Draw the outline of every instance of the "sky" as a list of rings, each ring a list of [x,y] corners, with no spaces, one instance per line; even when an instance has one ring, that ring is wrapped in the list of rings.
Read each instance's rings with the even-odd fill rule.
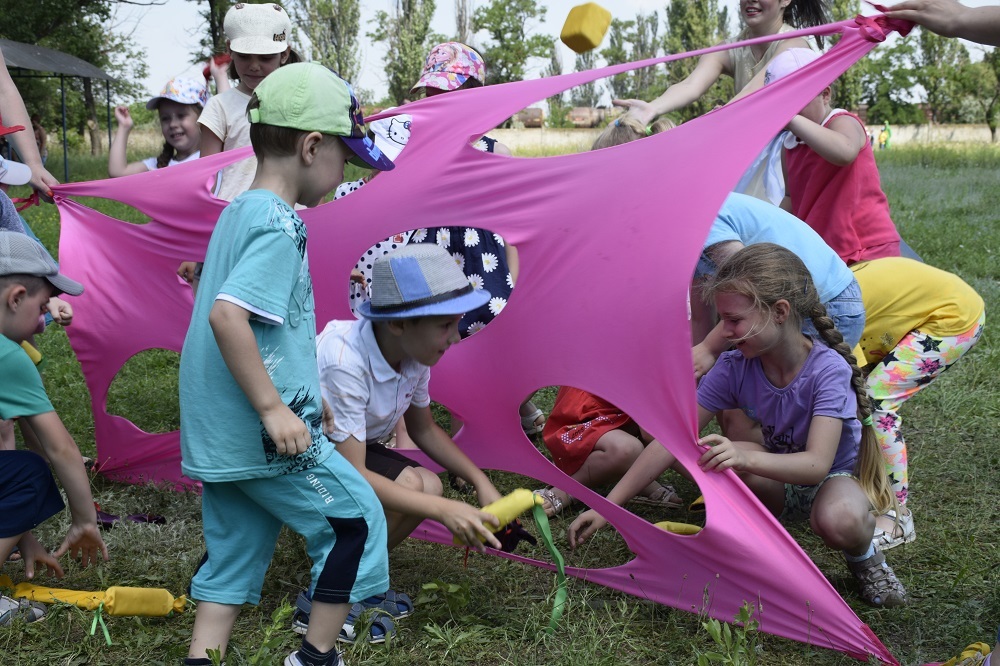
[[[163,5],[146,8],[120,4],[113,29],[119,32],[131,32],[136,41],[146,51],[149,74],[144,84],[150,96],[155,95],[169,79],[177,75],[200,76],[201,65],[190,65],[189,60],[205,27],[198,11],[204,5],[188,0],[165,0]],[[371,44],[364,34],[371,29],[369,21],[378,10],[392,11],[394,0],[361,0],[361,73],[355,87],[373,94],[366,102],[373,102],[382,98],[387,88],[383,65],[384,49],[380,44]],[[557,37],[571,8],[584,0],[548,0],[540,3],[548,8],[545,22],[534,26],[534,32]],[[656,10],[661,14],[667,0],[615,0],[614,4],[606,1],[601,5],[610,8],[615,18],[628,19],[640,11],[649,12]],[[447,35],[455,34],[454,0],[438,0],[432,30]],[[563,71],[571,71],[574,60],[574,53],[560,43]],[[537,78],[546,63],[539,60],[529,71],[527,78]],[[738,0],[722,0],[722,4],[729,6],[731,15],[736,16]],[[965,0],[964,4],[973,5],[996,4],[996,0]],[[472,7],[486,4],[487,0],[469,0]]]

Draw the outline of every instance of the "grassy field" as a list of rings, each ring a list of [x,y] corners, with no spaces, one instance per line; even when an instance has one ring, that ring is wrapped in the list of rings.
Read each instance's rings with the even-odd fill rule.
[[[974,640],[992,641],[1000,616],[1000,538],[997,533],[1000,468],[1000,354],[997,329],[990,323],[979,346],[927,391],[910,401],[903,411],[911,464],[911,501],[918,527],[918,540],[891,552],[890,561],[910,592],[911,606],[898,610],[874,610],[859,601],[841,559],[801,526],[792,533],[859,615],[905,665],[944,660]],[[715,647],[702,618],[571,579],[569,604],[556,636],[539,638],[551,608],[552,574],[497,558],[471,555],[465,567],[461,550],[409,541],[392,553],[393,587],[418,599],[423,586],[438,583],[419,600],[416,614],[400,623],[398,637],[390,645],[350,647],[347,656],[350,664],[684,664],[697,663],[697,654]],[[959,274],[982,294],[991,313],[1000,302],[1000,187],[1000,150],[990,147],[896,149],[878,154],[884,185],[900,232],[927,262]],[[70,565],[61,587],[98,590],[111,585],[163,587],[180,595],[202,553],[199,497],[159,488],[118,485],[97,477],[93,481],[94,498],[111,514],[151,512],[166,516],[166,525],[125,524],[105,533],[113,558],[107,565],[82,571]],[[6,664],[178,664],[186,654],[193,613],[163,619],[111,618],[108,623],[114,645],[88,633],[92,616],[70,606],[51,607],[47,622],[0,628],[0,647]],[[278,663],[299,641],[288,628],[288,603],[308,581],[309,565],[299,536],[283,534],[265,584],[263,605],[243,611],[226,661],[230,666]],[[109,408],[152,432],[177,428],[176,354],[149,352],[128,363],[112,388]],[[84,381],[63,332],[53,329],[38,341],[48,360],[44,379],[56,407],[85,455],[94,455],[93,423]],[[842,655],[766,635],[750,636],[760,664],[855,664]],[[565,538],[566,517],[552,521],[556,540],[572,566],[610,566],[630,559],[622,540],[608,528],[577,553],[569,553]],[[26,217],[49,247],[55,249],[59,223],[53,206],[27,210]],[[74,180],[103,177],[105,163],[78,156],[73,162]],[[69,522],[65,515],[38,530],[43,543],[56,544]],[[507,474],[492,475],[501,492],[537,483]],[[124,206],[95,201],[107,214],[124,216],[135,213]],[[642,513],[652,519],[688,520],[683,511],[668,514]],[[24,577],[20,564],[2,568],[17,582]],[[694,497],[696,489],[672,477],[684,497]],[[547,389],[536,400],[548,410],[555,391]],[[49,163],[54,173],[62,174],[60,163]],[[541,546],[531,554],[548,559]]]

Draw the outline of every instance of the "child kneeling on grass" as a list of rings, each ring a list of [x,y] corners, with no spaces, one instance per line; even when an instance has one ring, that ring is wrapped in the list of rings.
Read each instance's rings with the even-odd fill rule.
[[[441,466],[472,484],[482,506],[502,497],[484,473],[455,444],[449,435],[433,421],[428,390],[430,371],[451,345],[460,341],[459,324],[464,314],[485,304],[491,296],[484,288],[476,290],[446,250],[434,244],[409,245],[375,260],[372,271],[371,299],[357,307],[362,320],[330,321],[317,340],[321,390],[332,413],[334,427],[328,436],[371,484],[383,507],[388,524],[388,550],[402,542],[425,518],[441,522],[465,545],[482,551],[481,539],[498,550],[502,544],[482,523],[498,524],[495,517],[467,504],[442,497],[442,482],[436,474],[385,446],[401,417],[415,444]],[[406,597],[390,590],[388,594],[365,601],[366,605],[377,606],[397,618],[413,610]],[[300,604],[296,627],[312,626],[304,604]]]
[[[812,529],[829,547],[841,550],[866,602],[880,608],[906,605],[906,592],[872,539],[876,525],[870,509],[883,513],[896,504],[871,423],[872,408],[855,358],[821,303],[805,264],[789,250],[768,242],[747,246],[725,261],[705,288],[706,297],[713,297],[723,323],[724,336],[736,349],[723,354],[697,387],[699,429],[707,426],[719,411],[738,408],[758,422],[763,441],[735,441],[710,433],[697,442],[705,451],[699,461],[702,470],[719,472],[732,468],[772,514],[791,520],[808,518]],[[607,498],[619,505],[677,460],[662,446],[648,446]],[[580,544],[607,521],[592,509],[578,517],[568,530],[571,547]],[[802,334],[802,322],[811,318],[820,339]]]
[[[36,564],[42,564],[59,577],[64,575],[57,559],[68,552],[84,566],[108,559],[107,549],[98,530],[95,505],[80,452],[49,400],[37,369],[19,344],[32,335],[52,296],[63,292],[73,295],[83,293],[82,285],[60,274],[56,265],[41,246],[25,234],[14,231],[0,231],[0,378],[0,419],[19,419],[22,430],[30,430],[51,463],[66,492],[72,516],[72,523],[60,547],[51,555],[30,531],[60,511],[64,504],[46,461],[35,452],[0,450],[0,560],[5,563],[15,547],[19,548],[28,579],[34,577]],[[44,616],[44,607],[3,597],[0,601],[0,624],[8,624],[18,615],[31,622]]]
[[[275,71],[256,87],[248,107],[251,140],[259,163],[252,186],[223,211],[210,241],[190,327],[181,353],[180,376],[182,469],[186,475],[203,483],[202,512],[207,553],[191,581],[191,596],[200,601],[186,664],[210,664],[208,650],[218,650],[222,659],[242,604],[257,603],[280,529],[286,524],[306,539],[315,585],[313,620],[299,650],[286,657],[285,666],[334,666],[343,663],[335,645],[352,603],[388,589],[385,516],[369,484],[329,442],[322,432],[322,406],[316,362],[313,292],[308,264],[306,228],[293,205],[315,206],[342,181],[345,162],[358,157],[370,168],[389,169],[394,165],[370,147],[350,85],[319,64],[299,63]]]

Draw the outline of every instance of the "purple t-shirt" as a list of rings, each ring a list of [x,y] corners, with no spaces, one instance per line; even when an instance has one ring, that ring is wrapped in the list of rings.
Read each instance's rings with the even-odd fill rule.
[[[805,450],[811,419],[815,416],[827,416],[842,419],[844,423],[838,448],[830,472],[853,472],[859,449],[861,429],[857,416],[857,397],[851,385],[852,370],[840,354],[822,344],[815,343],[798,375],[785,388],[776,388],[766,378],[759,359],[747,359],[738,350],[723,353],[713,368],[702,378],[697,391],[698,405],[712,412],[737,408],[761,426],[765,447],[772,453],[793,453]]]

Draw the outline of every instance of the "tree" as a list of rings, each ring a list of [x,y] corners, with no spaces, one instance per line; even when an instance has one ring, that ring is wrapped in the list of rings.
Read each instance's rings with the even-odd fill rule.
[[[545,35],[531,34],[535,21],[542,24],[547,10],[532,0],[493,0],[490,4],[476,9],[473,15],[473,31],[486,30],[489,35],[490,43],[482,52],[486,65],[488,83],[492,84],[519,81],[524,78],[527,60],[532,57],[543,58],[550,57],[553,39]]]
[[[962,89],[975,103],[981,111],[982,117],[990,129],[992,142],[997,142],[998,115],[1000,115],[1000,49],[994,49],[985,53],[981,61],[973,63],[966,63],[962,68],[960,79]]]
[[[570,108],[565,102],[565,91],[547,98],[548,110],[548,116],[545,123],[550,127],[562,128],[573,126],[568,118]],[[543,78],[562,75],[562,65],[557,44],[553,41],[550,46],[549,62],[542,74]]]
[[[469,4],[468,0],[455,0],[456,32],[456,38],[460,43],[469,44],[472,30],[471,17],[469,13]]]
[[[657,11],[647,15],[639,12],[633,20],[613,20],[609,32],[609,46],[600,52],[609,64],[617,64],[653,58],[659,54],[659,19]],[[610,77],[606,83],[613,98],[650,98],[660,95],[665,87],[662,76],[652,67],[646,67]]]
[[[729,38],[728,17],[728,8],[724,7],[720,10],[718,0],[672,0],[666,10],[667,31],[663,43],[665,54],[680,53],[712,46]],[[716,106],[726,103],[734,95],[732,79],[725,78],[718,81],[697,101],[677,113],[685,120],[702,115]],[[672,62],[667,65],[669,81],[676,82],[684,80],[693,70],[697,63],[692,57]]]
[[[631,61],[630,50],[635,21],[631,20],[612,19],[608,36],[608,46],[601,50],[600,54],[609,65],[619,64]],[[632,86],[632,76],[628,73],[621,73],[608,78],[606,83],[612,98],[632,98],[636,96]]]
[[[200,5],[204,3],[207,7],[199,11],[207,27],[207,33],[203,33],[199,43],[198,51],[192,54],[192,63],[198,63],[207,61],[213,55],[226,52],[226,40],[223,27],[225,15],[232,4],[226,0],[188,0]]]
[[[871,66],[864,80],[863,100],[868,104],[868,123],[877,124],[886,122],[897,124],[923,123],[926,119],[917,105],[913,103],[910,96],[914,81],[911,65],[914,49],[912,38],[907,37],[888,47],[882,47],[871,61]]]
[[[864,79],[870,75],[871,61],[868,57],[859,61],[838,78],[833,87],[832,105],[836,108],[844,108],[855,112],[861,105],[865,88]],[[861,13],[860,0],[834,0],[831,7],[831,13],[834,21],[840,21],[853,18]],[[834,45],[840,40],[841,35],[837,34],[831,38]]]
[[[602,93],[597,81],[594,81],[589,83],[573,88],[571,92],[571,104],[575,107],[597,107],[601,99]],[[580,72],[594,69],[597,65],[595,52],[592,50],[581,54],[577,54],[575,60],[575,71]]]
[[[960,107],[962,94],[960,78],[960,69],[969,62],[968,50],[957,40],[939,36],[926,29],[920,29],[918,40],[919,49],[914,58],[914,81],[925,89],[925,96],[932,122],[947,122],[955,120]]]
[[[392,14],[379,10],[372,22],[377,28],[366,34],[371,40],[386,43],[385,69],[388,79],[388,96],[397,104],[401,104],[409,97],[411,87],[418,80],[424,66],[427,53],[440,36],[431,33],[430,24],[435,8],[434,0],[397,0]]]
[[[359,73],[359,56],[358,35],[360,24],[360,0],[294,0],[285,5],[297,30],[304,32],[309,44],[309,55],[311,60],[317,61],[335,71],[345,80],[355,82]]]

